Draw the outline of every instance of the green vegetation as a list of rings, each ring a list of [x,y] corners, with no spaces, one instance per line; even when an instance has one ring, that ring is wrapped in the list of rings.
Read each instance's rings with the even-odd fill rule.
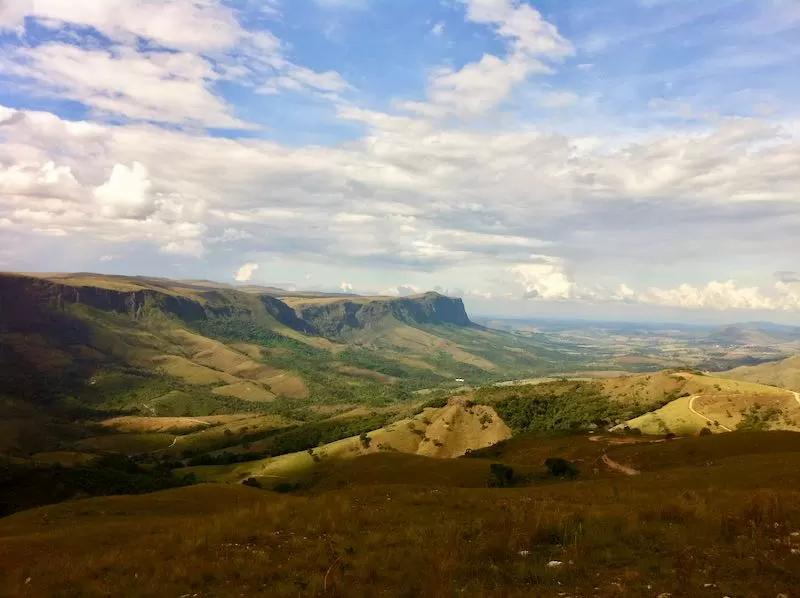
[[[514,471],[512,467],[497,463],[490,464],[489,470],[490,474],[488,482],[488,487],[499,488],[510,487],[513,483],[514,477]]]
[[[585,429],[594,426],[605,426],[617,420],[625,418],[626,410],[622,404],[613,401],[603,393],[600,384],[579,382],[569,383],[567,388],[562,382],[526,386],[480,389],[475,394],[477,401],[491,404],[500,416],[514,432]]]
[[[108,454],[87,464],[70,467],[38,465],[19,461],[13,462],[0,459],[0,517],[20,510],[79,497],[146,493],[186,485],[194,482],[190,477],[178,478],[172,475],[170,465],[166,463],[146,467],[122,455]]]
[[[575,478],[579,473],[578,467],[574,464],[562,458],[555,458],[551,457],[545,461],[545,465],[550,476],[562,478]]]
[[[219,465],[251,461],[310,450],[346,438],[357,436],[366,436],[367,433],[386,425],[396,416],[387,412],[362,418],[346,419],[337,419],[311,423],[287,429],[270,430],[253,434],[238,435],[235,440],[230,438],[223,438],[218,442],[223,446],[230,446],[234,443],[258,443],[259,448],[238,454],[224,452],[216,456],[208,454],[209,448],[204,446],[204,455],[193,456],[195,451],[187,450],[183,456],[189,458],[188,466]],[[369,442],[364,448],[368,448]]]
[[[764,407],[760,405],[752,405],[747,409],[742,411],[742,421],[737,425],[737,430],[748,431],[765,431],[770,429],[774,423],[778,422],[784,414],[781,410],[774,407]]]

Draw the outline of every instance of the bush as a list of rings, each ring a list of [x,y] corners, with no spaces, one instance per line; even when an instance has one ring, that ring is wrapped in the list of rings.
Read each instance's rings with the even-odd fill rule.
[[[360,434],[359,439],[362,446],[365,450],[369,448],[371,443],[371,439],[366,432]]]
[[[707,427],[703,427],[699,432],[699,436],[705,436],[713,434],[712,430]]]
[[[579,470],[576,465],[562,458],[554,458],[550,457],[545,461],[545,465],[548,471],[548,475],[555,477],[566,478],[574,478],[579,474]]]
[[[251,477],[246,479],[242,482],[243,485],[256,488],[262,488],[261,484],[255,477]]]
[[[512,485],[514,476],[513,468],[502,464],[490,464],[490,475],[488,483],[488,487],[507,487]]]

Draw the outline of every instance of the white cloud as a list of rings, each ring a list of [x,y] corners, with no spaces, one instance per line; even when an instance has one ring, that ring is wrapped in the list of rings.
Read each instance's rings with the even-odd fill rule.
[[[79,185],[75,179],[70,166],[58,166],[51,160],[40,166],[33,164],[15,164],[5,168],[0,163],[0,193],[12,195],[66,198],[73,197]]]
[[[175,123],[199,123],[214,127],[242,128],[248,126],[232,115],[232,109],[210,91],[209,86],[219,77],[206,60],[194,54],[166,52],[142,52],[121,45],[108,50],[92,50],[61,43],[50,43],[34,47],[20,48],[0,58],[0,72],[15,77],[39,82],[42,91],[81,102],[101,113],[122,115],[128,118]]]
[[[509,269],[516,277],[517,282],[524,288],[524,298],[536,298],[552,300],[570,299],[576,297],[577,285],[568,277],[559,259],[547,256],[534,256],[535,263],[518,264]]]
[[[387,288],[379,292],[379,295],[386,296],[406,297],[422,293],[425,290],[418,286],[410,284],[401,284],[399,285]]]
[[[501,57],[485,53],[479,61],[467,64],[459,69],[447,67],[439,69],[430,78],[427,102],[397,102],[398,107],[425,117],[438,118],[452,115],[469,118],[481,117],[507,99],[514,88],[524,82],[532,75],[551,72],[542,59],[558,60],[575,52],[570,43],[562,37],[555,26],[547,22],[536,9],[517,0],[462,0],[467,6],[466,17],[468,21],[491,26],[498,36],[507,42],[507,56]]]
[[[444,22],[438,22],[431,27],[430,33],[436,37],[442,36],[444,32],[446,27]]]
[[[59,0],[14,0],[12,9],[0,15],[0,30],[24,27],[24,17],[34,17],[38,23],[54,30],[67,23],[79,28],[71,33],[80,44],[53,42],[11,47],[0,56],[0,73],[37,94],[67,98],[83,103],[99,113],[149,121],[233,129],[254,128],[235,116],[233,107],[215,91],[214,86],[221,81],[232,81],[267,92],[290,90],[311,93],[333,100],[351,86],[335,71],[318,72],[290,61],[285,56],[286,46],[269,31],[249,31],[237,20],[240,13],[216,0],[102,0],[76,0],[70,3]],[[101,49],[87,28],[93,29],[113,40],[110,47]],[[147,40],[147,49],[143,49],[138,40]]]
[[[186,256],[201,257],[205,251],[203,243],[198,239],[188,238],[169,242],[161,248],[161,251],[168,254]]]
[[[545,108],[562,108],[576,103],[579,99],[576,93],[568,92],[552,92],[543,95],[537,99],[538,105]]]
[[[166,47],[189,50],[212,50],[230,47],[243,33],[232,10],[215,1],[198,0],[146,0],[135,2],[128,0],[33,0],[9,0],[4,10],[0,12],[0,28],[17,29],[22,26],[26,15],[36,18],[44,25],[54,27],[67,23],[91,27],[114,40],[127,42],[134,36],[152,40]]]
[[[652,288],[639,296],[639,300],[643,302],[682,308],[723,310],[728,309],[752,309],[761,310],[794,309],[800,308],[800,302],[797,297],[792,294],[791,289],[779,286],[784,283],[778,283],[776,289],[783,292],[771,296],[764,294],[758,287],[740,287],[733,281],[722,282],[712,281],[702,288],[688,284],[683,284],[675,288],[665,290],[656,288]]]
[[[340,284],[340,288],[343,292],[348,293],[352,292],[354,288],[352,284],[347,282],[343,282]]]
[[[149,179],[146,167],[139,162],[134,162],[131,167],[121,164],[115,165],[107,182],[95,189],[94,196],[99,205],[103,215],[112,218],[127,218],[142,219],[153,214],[156,208],[154,196],[151,192],[152,183]]]
[[[251,280],[253,275],[259,268],[259,264],[255,263],[248,263],[241,266],[237,271],[234,278],[238,282],[246,282]]]

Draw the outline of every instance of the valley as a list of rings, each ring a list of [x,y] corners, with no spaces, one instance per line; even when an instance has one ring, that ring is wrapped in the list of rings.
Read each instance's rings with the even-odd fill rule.
[[[708,587],[734,596],[786,592],[800,570],[800,511],[796,510],[800,452],[800,395],[795,330],[753,326],[683,330],[636,326],[501,322],[470,318],[461,300],[433,293],[404,297],[372,297],[283,291],[279,288],[88,274],[2,274],[0,284],[0,557],[10,565],[0,578],[9,596],[102,596],[125,584],[130,596],[349,595],[451,595],[455,586],[468,596],[564,595],[699,595]],[[80,565],[68,556],[44,559],[43,543],[82,555]],[[396,575],[380,565],[387,557],[403,564]],[[421,572],[411,582],[402,570]]]

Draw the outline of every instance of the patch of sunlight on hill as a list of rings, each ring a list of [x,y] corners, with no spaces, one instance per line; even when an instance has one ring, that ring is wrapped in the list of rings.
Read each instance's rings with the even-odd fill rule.
[[[728,378],[756,383],[778,386],[794,391],[800,391],[800,354],[780,361],[764,363],[752,366],[744,366],[733,369],[720,375]]]
[[[468,451],[490,446],[511,436],[511,432],[492,407],[473,405],[463,398],[452,400],[445,408],[427,409],[417,415],[397,421],[368,433],[365,440],[358,436],[354,436],[323,445],[315,449],[245,463],[222,466],[204,466],[181,469],[180,474],[192,473],[204,481],[236,482],[248,477],[293,479],[309,475],[311,470],[316,464],[351,459],[368,454],[385,452],[414,454],[445,459],[462,456]],[[259,450],[259,443],[253,443],[252,450]]]

